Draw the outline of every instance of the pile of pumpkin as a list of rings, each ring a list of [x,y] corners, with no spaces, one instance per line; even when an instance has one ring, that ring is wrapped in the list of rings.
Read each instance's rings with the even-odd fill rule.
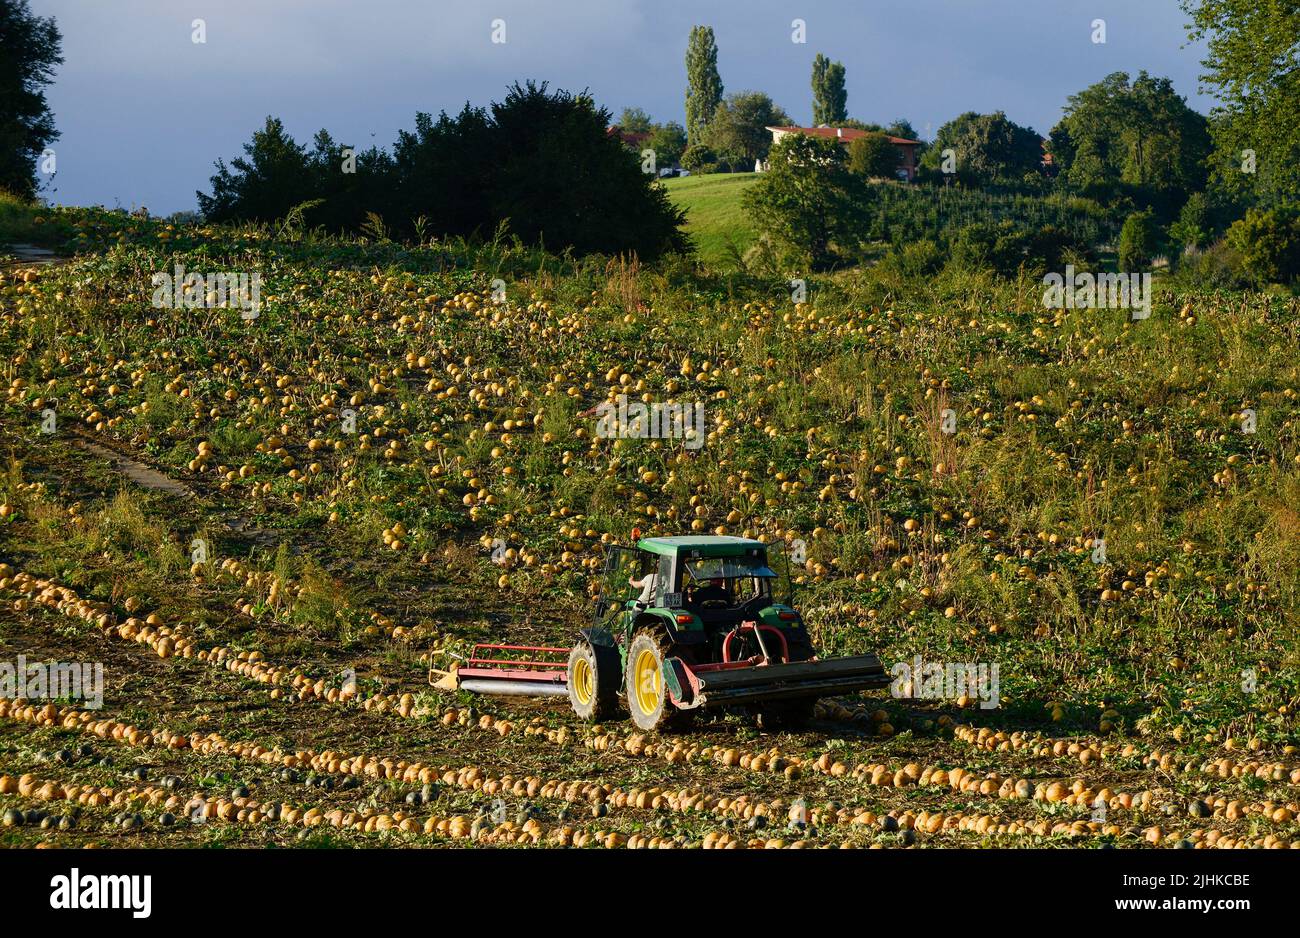
[[[44,578],[32,576],[22,571],[15,572],[6,564],[0,564],[0,590],[12,590],[28,597],[15,600],[12,606],[15,612],[26,612],[33,604],[94,625],[107,634],[115,634],[120,638],[150,647],[159,657],[168,658],[174,655],[189,658],[201,655],[187,626],[169,627],[156,612],[142,620],[133,616],[118,625],[110,604],[82,599],[74,590]],[[127,600],[128,611],[134,611],[132,600]]]
[[[223,646],[199,650],[187,626],[168,627],[156,612],[142,620],[132,616],[118,626],[110,604],[81,599],[75,590],[46,579],[15,571],[7,564],[0,564],[0,590],[10,589],[28,597],[14,601],[15,612],[26,611],[32,603],[93,624],[106,633],[149,646],[163,659],[175,655],[207,662],[259,683],[273,685],[272,699],[287,697],[283,685],[300,701],[322,699],[330,702],[347,703],[358,699],[357,687],[353,682],[335,688],[322,679],[312,679],[297,669],[278,666],[266,662],[261,652],[237,650]],[[366,711],[394,712],[405,718],[426,716],[433,711],[419,705],[414,695],[409,693],[374,694],[358,700]],[[505,736],[514,729],[511,722],[484,715],[478,718],[478,727]],[[443,725],[469,725],[468,718],[462,719],[461,712],[451,708],[442,718]],[[130,613],[140,608],[136,597],[128,597],[123,605]],[[567,733],[550,730],[547,737],[559,743],[567,739]]]
[[[591,782],[489,776],[480,768],[440,769],[399,760],[303,750],[290,754],[247,742],[229,742],[218,734],[186,737],[164,731],[145,732],[114,721],[96,721],[88,712],[0,700],[0,716],[83,730],[135,746],[162,745],[244,757],[270,764],[426,784],[436,781],[489,795],[502,794],[592,802],[594,815],[603,816],[611,807],[702,813],[748,819],[758,816],[778,817],[786,806],[778,799],[770,803],[752,802],[746,797],[718,798],[699,790],[621,789]],[[1121,836],[1127,833],[1116,825],[1081,820],[1024,822],[958,812],[949,815],[892,811],[879,816],[868,810],[827,806],[811,810],[807,820],[814,825],[878,826],[885,831],[919,830],[928,833],[956,830],[988,835],[1080,836],[1097,834]],[[496,837],[491,842],[539,842],[543,834],[539,825],[516,831],[511,825],[490,830],[460,816],[426,820],[423,831],[455,837]],[[287,815],[286,822],[311,826],[322,823],[365,830],[412,829],[419,823],[405,816],[353,815],[308,809]],[[1183,840],[1215,846],[1291,846],[1271,834],[1254,841],[1226,837],[1221,831],[1194,831]],[[582,846],[592,842],[621,846],[620,835],[586,834],[559,827],[547,842]],[[1089,791],[1077,780],[1071,792],[1048,786],[1041,792],[1044,800],[1088,805]],[[258,810],[256,805],[214,802],[212,810],[222,819],[248,820],[238,812]],[[940,784],[938,770],[918,770],[910,766],[900,771],[918,784]],[[1170,838],[1156,826],[1140,832],[1150,843],[1159,844]],[[969,791],[961,782],[974,780],[962,770],[951,770],[943,777]],[[766,846],[772,842],[758,838],[735,846]],[[649,847],[656,838],[647,838],[635,844]]]
[[[158,809],[168,814],[179,813],[197,822],[218,821],[242,824],[277,823],[308,828],[323,825],[369,833],[393,830],[463,839],[472,836],[498,840],[501,831],[509,832],[514,826],[507,822],[494,831],[481,830],[470,818],[461,815],[445,818],[434,816],[419,820],[400,810],[387,815],[369,807],[354,811],[295,806],[283,803],[262,803],[248,796],[212,797],[197,795],[185,799],[162,787],[150,786],[126,790],[43,781],[26,774],[17,779],[0,775],[0,794],[49,801],[65,800],[90,807],[132,807],[143,805]],[[523,832],[536,844],[542,833],[536,822],[523,825]]]
[[[776,747],[762,752],[740,752],[733,748],[701,746],[690,742],[654,743],[642,734],[634,734],[615,745],[636,756],[653,756],[659,753],[672,765],[700,758],[758,773],[781,772],[793,780],[805,769],[836,777],[848,777],[876,787],[947,786],[957,793],[1008,800],[1026,800],[1092,809],[1103,803],[1111,811],[1149,810],[1161,803],[1155,791],[1128,793],[1090,787],[1085,780],[1033,782],[1026,778],[1012,779],[993,771],[982,776],[963,768],[948,769],[911,763],[901,767],[862,763],[852,768],[825,752],[814,761],[783,754]],[[1300,814],[1300,806],[1273,802],[1246,803],[1218,795],[1197,802],[1204,811],[1193,816],[1215,816],[1235,821],[1250,814],[1284,825]],[[587,741],[592,748],[604,750],[612,748],[611,737],[598,733]]]
[[[1082,739],[1070,741],[1049,738],[1037,733],[995,731],[961,724],[954,731],[954,739],[988,751],[1010,752],[1029,751],[1040,757],[1076,757],[1084,764],[1097,760],[1134,757],[1141,753],[1135,745]],[[1141,758],[1144,764],[1171,773],[1196,771],[1221,778],[1253,777],[1264,781],[1285,782],[1295,785],[1300,784],[1300,766],[1256,760],[1241,761],[1226,757],[1196,762],[1179,760],[1172,754],[1154,749]],[[1295,747],[1289,746],[1282,751],[1287,755],[1295,754]]]
[[[111,604],[81,599],[75,590],[47,579],[15,571],[7,564],[0,564],[0,590],[11,589],[29,598],[15,600],[13,607],[16,612],[26,612],[32,603],[93,624],[108,634],[148,646],[161,658],[176,656],[195,659],[218,666],[253,681],[274,686],[271,696],[277,700],[293,694],[300,701],[315,699],[346,703],[358,700],[366,711],[395,712],[404,717],[421,717],[433,712],[419,705],[411,693],[375,694],[359,699],[355,683],[334,687],[322,679],[312,679],[299,670],[268,663],[260,651],[243,651],[223,646],[199,650],[188,625],[166,626],[160,614],[152,613],[142,620],[133,615],[118,625]],[[129,596],[123,605],[129,613],[139,609],[139,600]],[[504,720],[495,730],[505,736],[513,726]],[[491,717],[488,722],[483,728],[492,726]]]

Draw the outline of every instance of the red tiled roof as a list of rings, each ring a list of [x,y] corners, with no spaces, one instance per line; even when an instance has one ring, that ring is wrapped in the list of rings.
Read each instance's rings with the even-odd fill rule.
[[[866,136],[871,132],[853,128],[813,127],[783,126],[779,127],[765,127],[770,131],[780,131],[790,133],[797,132],[812,136],[850,140]],[[896,145],[907,146],[918,146],[920,142],[890,135],[886,135],[889,142]]]
[[[641,143],[648,139],[652,135],[647,132],[642,132],[624,131],[619,125],[612,125],[607,128],[606,132],[608,136],[617,136],[622,142],[633,145]]]

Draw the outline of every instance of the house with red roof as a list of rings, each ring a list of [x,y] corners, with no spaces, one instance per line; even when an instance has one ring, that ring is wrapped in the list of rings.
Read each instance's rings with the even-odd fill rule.
[[[871,132],[855,128],[778,126],[765,128],[773,135],[773,145],[786,136],[795,133],[824,138],[834,138],[847,147],[853,140],[867,136]],[[885,136],[898,152],[899,160],[897,174],[899,178],[910,182],[915,178],[918,162],[917,158],[920,142],[890,135]],[[756,167],[760,172],[763,167]]]
[[[612,125],[606,128],[607,136],[615,137],[623,144],[631,149],[638,150],[650,139],[652,133],[639,131],[628,131],[618,125]]]

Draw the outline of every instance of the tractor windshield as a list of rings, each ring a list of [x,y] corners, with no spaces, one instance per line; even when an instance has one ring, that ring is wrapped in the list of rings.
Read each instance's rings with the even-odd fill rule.
[[[716,557],[714,558],[696,558],[687,562],[686,567],[692,578],[697,581],[754,577],[765,578],[775,578],[776,574],[759,557],[736,557],[726,558]]]
[[[776,575],[766,564],[760,554],[748,556],[715,558],[691,558],[686,561],[685,567],[688,577],[684,587],[684,596],[687,607],[697,611],[704,618],[730,615],[738,611],[770,604],[771,587]]]

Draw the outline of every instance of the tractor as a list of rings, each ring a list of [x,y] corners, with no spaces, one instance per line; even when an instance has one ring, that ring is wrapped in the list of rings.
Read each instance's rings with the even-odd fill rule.
[[[616,715],[625,706],[636,727],[648,731],[686,720],[702,709],[744,706],[757,713],[764,726],[795,727],[809,720],[818,697],[889,685],[890,679],[875,654],[820,660],[793,600],[789,575],[782,555],[772,558],[780,574],[769,563],[769,546],[760,541],[731,536],[683,536],[639,538],[634,531],[634,546],[608,546],[590,625],[581,628],[572,648],[479,644],[454,675],[458,687],[477,693],[567,696],[574,711],[586,721],[600,721]]]

